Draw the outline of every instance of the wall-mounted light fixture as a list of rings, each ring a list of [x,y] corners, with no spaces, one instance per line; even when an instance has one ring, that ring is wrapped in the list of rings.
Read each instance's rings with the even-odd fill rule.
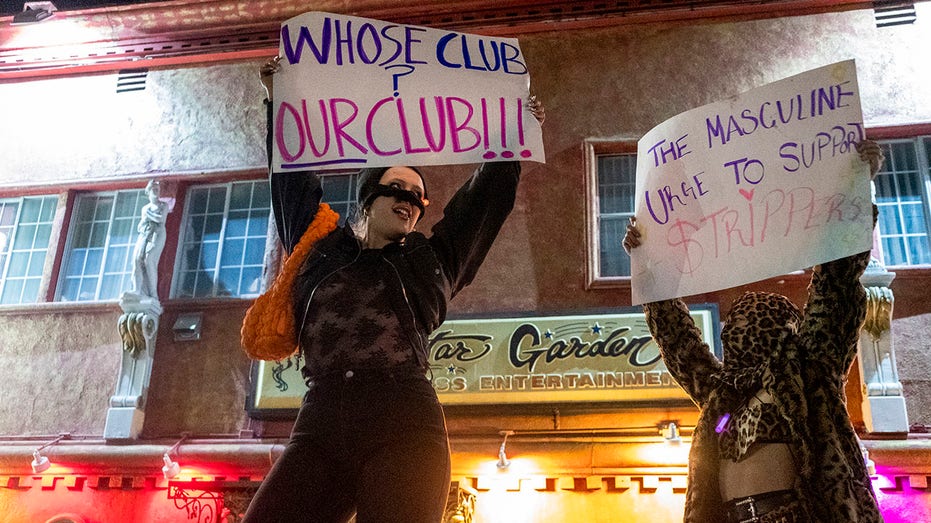
[[[68,434],[61,434],[52,441],[41,446],[35,449],[33,453],[33,459],[31,463],[32,470],[35,474],[39,474],[49,469],[51,465],[51,463],[47,456],[43,456],[41,453],[42,450],[56,444],[64,439],[65,439],[71,436]]]
[[[201,331],[202,327],[203,313],[199,312],[193,313],[183,313],[178,316],[173,326],[174,341],[198,341],[201,337]]]
[[[869,475],[872,476],[876,475],[876,466],[875,462],[871,459],[869,455],[869,451],[863,443],[858,438],[858,442],[861,452],[865,467]]]
[[[665,443],[671,445],[679,445],[682,441],[677,423],[674,421],[667,421],[660,425],[662,434],[664,438]]]
[[[57,9],[52,2],[45,1],[43,2],[24,2],[23,11],[15,14],[10,25],[25,25],[40,22],[52,16]]]
[[[180,465],[176,462],[171,459],[168,453],[164,453],[163,458],[164,465],[162,468],[163,475],[165,479],[171,479],[177,476],[180,472]]]
[[[498,433],[503,436],[503,440],[499,448],[498,455],[497,468],[502,470],[507,469],[510,465],[510,461],[507,457],[506,452],[506,445],[508,436],[515,434],[513,431],[505,430]]]
[[[162,468],[163,475],[165,479],[171,479],[177,476],[180,472],[180,465],[171,459],[171,453],[176,451],[180,446],[188,437],[188,433],[183,433],[180,440],[170,447],[163,455],[163,461],[164,465]]]

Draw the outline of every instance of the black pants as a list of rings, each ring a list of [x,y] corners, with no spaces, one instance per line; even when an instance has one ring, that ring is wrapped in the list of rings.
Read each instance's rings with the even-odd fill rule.
[[[448,492],[450,476],[450,457],[444,416],[432,385],[422,376],[393,377],[389,375],[357,372],[351,377],[340,376],[314,382],[305,397],[287,447],[260,487],[245,516],[244,523],[277,522],[313,522],[328,523],[345,522],[357,511],[357,523],[437,523],[441,521]]]

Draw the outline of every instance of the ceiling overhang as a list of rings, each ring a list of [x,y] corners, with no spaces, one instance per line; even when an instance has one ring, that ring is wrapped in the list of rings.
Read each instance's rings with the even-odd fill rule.
[[[75,11],[56,12],[55,16],[37,24],[11,26],[11,17],[0,17],[0,81],[59,75],[72,75],[131,68],[145,68],[252,58],[273,55],[278,48],[278,31],[282,21],[310,10],[326,11],[410,24],[492,35],[511,36],[560,29],[582,29],[615,25],[717,18],[766,18],[873,7],[873,2],[856,0],[639,0],[619,1],[509,0],[498,2],[471,0],[424,0],[402,3],[390,0],[353,0],[351,10],[345,1],[322,0],[309,7],[307,0],[273,0],[250,2],[230,0],[175,0]]]

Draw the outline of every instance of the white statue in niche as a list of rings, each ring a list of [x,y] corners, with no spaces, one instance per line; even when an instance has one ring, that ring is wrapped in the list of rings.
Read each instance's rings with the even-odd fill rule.
[[[133,253],[133,293],[142,297],[148,297],[158,301],[157,285],[158,277],[158,264],[166,239],[166,231],[165,224],[167,215],[169,211],[168,204],[160,199],[161,193],[160,182],[156,180],[150,180],[146,187],[146,192],[149,202],[142,208],[140,221],[137,227],[138,236]]]

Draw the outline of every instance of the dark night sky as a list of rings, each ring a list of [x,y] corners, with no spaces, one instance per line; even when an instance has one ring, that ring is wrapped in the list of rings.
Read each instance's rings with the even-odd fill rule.
[[[125,5],[147,3],[152,3],[153,0],[125,0],[121,1],[115,0],[106,1],[94,0],[51,0],[54,5],[61,11],[75,10],[100,7],[108,6]],[[30,0],[0,0],[0,16],[8,16],[23,10],[23,4]]]

